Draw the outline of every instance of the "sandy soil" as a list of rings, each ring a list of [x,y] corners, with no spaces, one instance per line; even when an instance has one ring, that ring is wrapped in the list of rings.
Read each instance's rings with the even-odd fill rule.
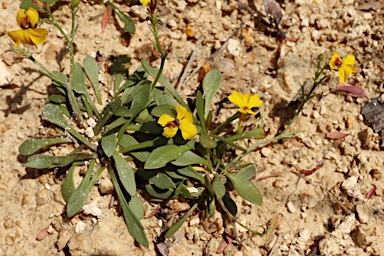
[[[234,112],[235,108],[224,99],[235,89],[244,92],[259,93],[266,104],[266,126],[270,134],[275,133],[290,115],[294,105],[290,104],[300,90],[299,84],[312,77],[317,54],[324,53],[328,59],[336,49],[343,54],[354,54],[358,62],[356,75],[346,83],[364,88],[367,97],[357,98],[337,90],[339,84],[336,72],[329,72],[330,77],[316,91],[322,97],[312,99],[306,106],[293,128],[302,130],[295,137],[269,146],[252,154],[249,158],[257,169],[257,176],[252,181],[264,194],[264,205],[258,206],[252,205],[236,196],[240,220],[259,231],[273,218],[277,224],[276,231],[267,238],[258,237],[242,229],[238,230],[241,244],[234,240],[224,251],[224,255],[384,255],[383,193],[384,181],[382,177],[384,153],[380,136],[366,121],[361,113],[362,107],[372,98],[384,96],[383,1],[345,0],[341,1],[317,0],[280,1],[283,11],[283,17],[280,27],[291,41],[283,41],[276,30],[265,23],[264,8],[261,0],[239,2],[232,0],[163,0],[159,5],[160,34],[165,43],[172,42],[172,51],[168,58],[165,74],[171,81],[177,81],[199,40],[203,38],[191,68],[195,68],[224,46],[208,63],[222,71],[224,80],[216,102],[219,113]],[[0,157],[0,255],[216,255],[225,230],[221,214],[214,217],[215,229],[207,229],[198,216],[194,216],[170,239],[164,241],[159,235],[180,215],[175,210],[187,207],[183,203],[171,202],[156,215],[143,221],[151,246],[147,249],[137,246],[127,230],[112,193],[101,194],[98,186],[111,184],[105,173],[86,201],[102,211],[97,213],[81,214],[69,220],[64,213],[65,205],[60,192],[63,176],[57,173],[27,170],[21,165],[25,158],[17,153],[19,145],[30,136],[43,135],[47,132],[41,124],[40,113],[51,84],[31,62],[6,51],[11,43],[5,32],[18,26],[14,19],[20,1],[2,1],[0,9],[0,44],[2,49],[0,67],[0,140],[3,148]],[[152,52],[145,8],[130,1],[114,1],[135,20],[137,31],[128,42],[117,20],[111,20],[103,34],[100,25],[104,6],[83,0],[78,13],[79,27],[76,43],[76,59],[80,61],[87,55],[95,56],[98,50],[105,59],[130,53],[132,60],[131,72],[138,66],[141,58],[150,58],[154,66],[160,62]],[[68,59],[62,39],[53,27],[43,25],[50,30],[47,43],[33,50],[36,58],[51,68],[68,72]],[[69,8],[63,5],[54,14],[69,32]],[[196,73],[179,91],[185,97],[190,96],[198,85]],[[329,132],[341,132],[349,135],[342,139],[329,139]],[[145,202],[147,216],[158,206]],[[102,85],[105,92],[109,90],[108,78],[103,78]],[[375,194],[367,200],[367,193],[376,187]],[[255,10],[259,10],[259,16],[253,17]],[[245,25],[238,33],[234,33],[241,25]],[[313,174],[305,175],[309,170],[314,170]]]

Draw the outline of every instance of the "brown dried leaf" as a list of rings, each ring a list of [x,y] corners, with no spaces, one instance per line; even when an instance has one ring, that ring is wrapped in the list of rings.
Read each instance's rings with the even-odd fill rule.
[[[103,14],[102,19],[101,25],[102,27],[102,31],[103,33],[105,29],[112,14],[112,8],[109,6],[107,6]]]
[[[339,132],[328,132],[326,135],[327,138],[330,139],[340,139],[344,138],[350,134]]]

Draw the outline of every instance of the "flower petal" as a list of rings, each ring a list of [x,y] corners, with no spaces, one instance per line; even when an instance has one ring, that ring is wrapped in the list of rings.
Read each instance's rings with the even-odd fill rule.
[[[48,30],[47,30],[43,28],[36,28],[32,29],[27,29],[28,34],[30,39],[36,47],[37,44],[41,44],[47,41],[46,36],[48,34]]]
[[[173,128],[168,127],[164,127],[162,135],[168,138],[171,138],[175,136],[177,132],[178,128],[179,127],[171,127]]]
[[[235,91],[233,91],[228,97],[229,101],[237,105],[241,108],[245,106],[246,106],[245,96],[239,92]]]
[[[258,94],[255,94],[251,96],[250,97],[248,100],[248,106],[249,108],[260,107],[263,103],[262,99],[261,101]]]
[[[39,16],[38,12],[34,9],[33,8],[29,8],[25,13],[27,17],[28,16],[30,24],[31,24],[31,28],[35,28],[39,20]]]
[[[189,140],[193,138],[197,133],[197,127],[191,122],[186,121],[186,119],[184,119],[180,121],[179,127],[181,131],[183,139],[185,140]]]
[[[149,0],[140,0],[140,3],[144,6],[149,5],[147,4],[151,1]]]
[[[352,65],[356,64],[356,61],[354,56],[352,55],[347,55],[343,61],[342,60],[342,64]]]
[[[182,120],[187,114],[188,113],[189,113],[187,109],[184,107],[175,105],[177,106],[175,106],[177,114],[176,118],[179,120]]]
[[[166,127],[168,123],[172,122],[176,119],[175,118],[170,116],[171,115],[166,114],[162,114],[164,115],[161,115],[157,122],[159,124],[163,127]]]
[[[337,70],[339,67],[339,66],[335,64],[336,60],[340,60],[340,56],[339,52],[334,52],[334,53],[331,58],[329,62],[329,65],[331,69]]]
[[[16,20],[19,26],[22,27],[22,23],[25,19],[27,16],[26,11],[24,9],[20,9],[17,13],[16,18]]]
[[[342,84],[343,83],[344,83],[348,77],[348,73],[346,72],[344,68],[339,68],[338,73],[339,78]]]

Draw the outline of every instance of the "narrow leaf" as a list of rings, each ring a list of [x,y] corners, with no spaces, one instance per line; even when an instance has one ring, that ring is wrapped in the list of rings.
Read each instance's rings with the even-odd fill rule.
[[[123,13],[113,4],[109,1],[107,1],[107,3],[113,10],[122,22],[125,24],[124,29],[128,32],[132,34],[136,33],[135,32],[135,26],[133,20],[128,16]]]
[[[61,138],[41,139],[37,139],[33,138],[25,141],[20,145],[19,150],[20,155],[24,155],[28,156],[33,154],[42,149],[53,145],[72,142],[73,141],[69,138]]]
[[[191,166],[187,166],[187,167],[180,169],[177,170],[178,173],[187,177],[193,178],[202,182],[203,184],[205,181],[204,176],[198,172],[192,167]]]
[[[101,139],[101,145],[104,152],[108,157],[111,157],[115,151],[117,144],[117,138],[115,133],[109,133],[111,134],[103,135],[103,137]]]
[[[155,169],[163,167],[168,163],[176,159],[182,155],[182,154],[191,149],[188,145],[176,146],[178,145],[166,145],[157,148],[154,150],[152,152],[148,159],[145,163],[144,168],[147,169]]]
[[[107,6],[103,14],[102,19],[101,25],[102,27],[102,31],[103,33],[105,29],[112,14],[112,8],[109,6]]]
[[[157,173],[157,174],[149,180],[157,187],[161,189],[175,189],[176,187],[171,178],[168,176],[162,173]]]
[[[182,225],[187,219],[194,211],[198,205],[197,203],[195,204],[194,204],[186,214],[176,223],[166,232],[165,237],[166,238],[168,238],[172,236]]]
[[[84,70],[94,89],[96,98],[98,103],[98,104],[102,104],[100,88],[99,87],[99,70],[98,65],[95,59],[90,56],[86,56],[83,61],[83,64]]]
[[[225,182],[226,181],[222,182],[224,181],[220,178],[220,176],[216,174],[215,177],[215,179],[212,184],[212,188],[218,198],[222,198],[225,195],[226,191],[225,184],[224,186]]]
[[[74,175],[76,167],[77,166],[71,166],[62,184],[61,191],[61,193],[65,201],[68,202],[69,199],[75,189]]]
[[[120,187],[119,183],[116,177],[111,165],[108,165],[108,170],[118,197],[122,208],[126,224],[130,233],[135,240],[145,247],[148,247],[148,240],[145,234],[144,229],[140,221],[132,211],[129,206]]]
[[[113,154],[113,159],[114,157],[116,167],[119,177],[119,179],[128,193],[129,195],[134,196],[136,195],[136,186],[133,169],[132,168],[120,154],[116,151]]]
[[[254,166],[249,166],[249,167],[243,170],[237,174],[235,175],[239,178],[245,181],[249,181],[250,180],[255,176],[256,172],[256,170]]]
[[[199,156],[195,153],[191,151],[188,151],[184,153],[174,161],[171,163],[177,166],[184,166],[200,164],[206,166],[210,171],[212,168],[212,167],[210,163],[205,159]]]

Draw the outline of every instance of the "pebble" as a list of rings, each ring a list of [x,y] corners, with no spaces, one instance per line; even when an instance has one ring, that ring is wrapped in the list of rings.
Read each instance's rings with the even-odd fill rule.
[[[77,234],[82,233],[85,229],[87,225],[83,221],[79,221],[76,225],[75,227],[75,231]]]
[[[287,204],[287,208],[290,213],[294,213],[296,210],[295,206],[294,205],[290,200]]]
[[[368,223],[370,216],[368,207],[364,204],[360,204],[356,206],[356,210],[358,214],[358,218],[361,223]]]
[[[239,55],[241,50],[240,48],[240,44],[239,40],[233,39],[232,38],[228,40],[228,42],[227,49],[230,54],[234,56],[238,56]]]
[[[199,218],[195,218],[193,219],[189,222],[189,226],[193,226],[199,224],[200,223],[200,219]]]
[[[299,238],[300,240],[304,242],[308,241],[310,237],[310,233],[308,229],[304,228],[302,229],[298,232]]]
[[[272,151],[270,148],[266,147],[265,147],[261,149],[261,154],[265,157],[267,157],[271,155]]]
[[[43,190],[39,190],[36,194],[36,201],[38,206],[44,205],[45,204],[49,202],[49,195],[47,190],[45,189],[41,189]]]
[[[344,190],[348,190],[352,188],[356,185],[357,181],[357,177],[353,176],[352,176],[348,178],[342,182],[341,187]]]

